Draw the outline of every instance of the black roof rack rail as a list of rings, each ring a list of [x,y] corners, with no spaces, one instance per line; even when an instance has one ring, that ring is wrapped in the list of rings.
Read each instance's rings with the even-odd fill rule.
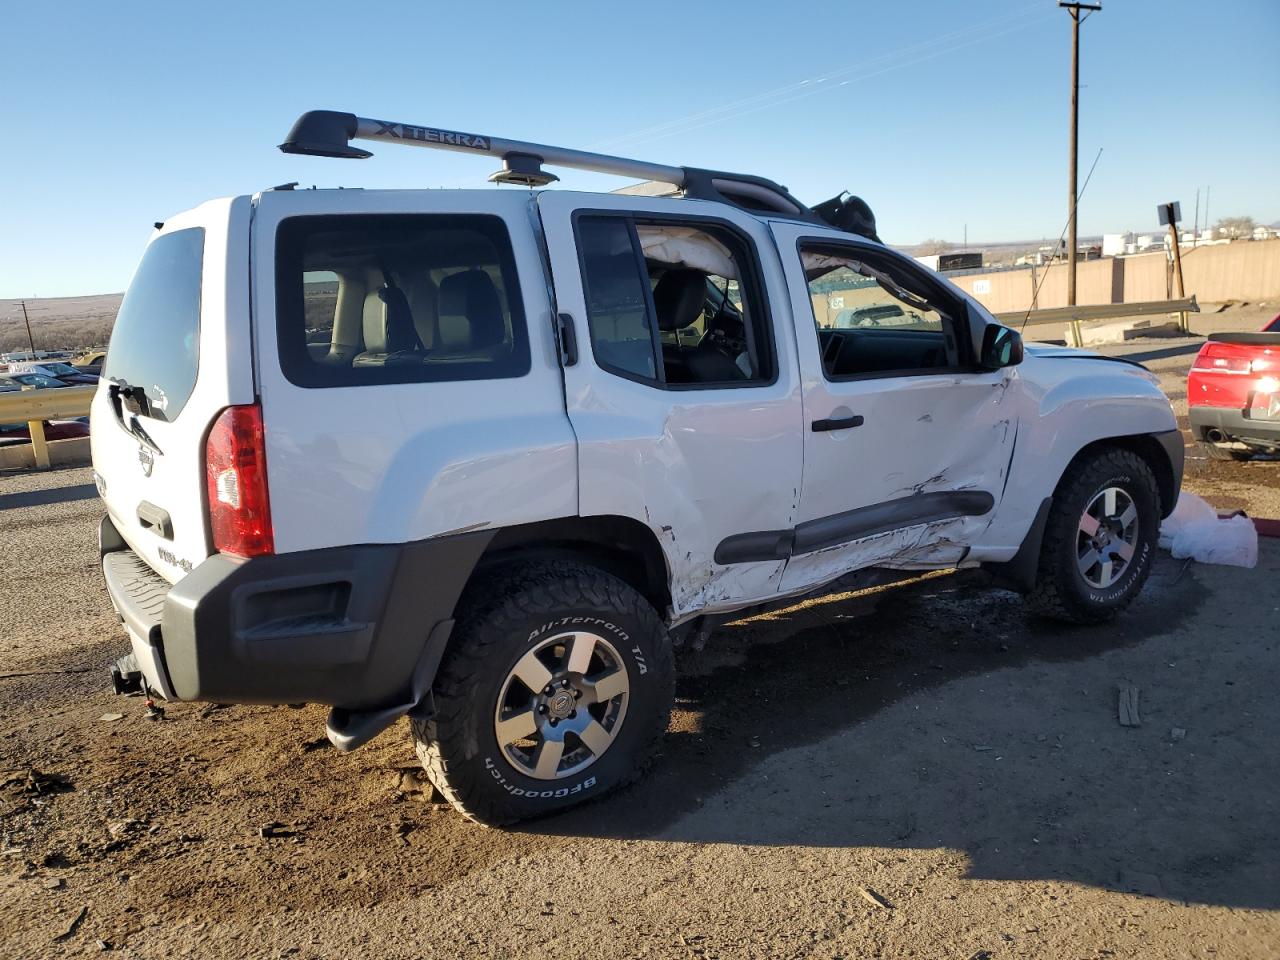
[[[672,193],[691,198],[725,202],[748,210],[836,227],[877,240],[874,217],[864,201],[842,194],[812,209],[793,197],[786,188],[767,178],[691,167],[665,165],[585,151],[431,127],[359,117],[354,114],[320,110],[302,114],[278,149],[291,154],[360,159],[372,156],[369,151],[350,145],[356,139],[488,155],[503,159],[503,168],[488,177],[491,182],[518,184],[531,187],[544,186],[559,178],[541,168],[545,164],[631,177],[672,185]]]

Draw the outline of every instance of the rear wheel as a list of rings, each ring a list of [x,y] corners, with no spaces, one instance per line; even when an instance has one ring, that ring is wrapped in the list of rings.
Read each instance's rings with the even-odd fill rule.
[[[430,779],[455,808],[474,821],[497,825],[557,811],[599,796],[640,776],[667,724],[673,699],[674,669],[667,634],[650,604],[628,584],[600,570],[574,563],[552,562],[512,569],[471,594],[433,688],[435,716],[413,724],[418,752]]]
[[[1038,614],[1071,622],[1102,622],[1115,616],[1131,602],[1144,584],[1154,559],[1161,514],[1158,488],[1154,475],[1144,460],[1132,452],[1111,448],[1073,462],[1059,484],[1046,525],[1035,586],[1027,601]]]

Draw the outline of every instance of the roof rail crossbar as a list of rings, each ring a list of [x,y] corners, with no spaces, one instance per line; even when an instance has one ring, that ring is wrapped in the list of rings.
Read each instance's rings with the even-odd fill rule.
[[[687,197],[719,200],[802,219],[817,220],[808,207],[790,195],[784,187],[760,177],[661,164],[555,146],[397,122],[390,122],[332,111],[310,111],[300,116],[279,148],[287,153],[344,158],[368,158],[371,152],[350,145],[356,139],[493,156],[508,161],[512,156],[527,162],[531,159],[548,164],[671,184]],[[530,175],[527,168],[521,172],[526,178]],[[503,179],[500,172],[494,178]]]

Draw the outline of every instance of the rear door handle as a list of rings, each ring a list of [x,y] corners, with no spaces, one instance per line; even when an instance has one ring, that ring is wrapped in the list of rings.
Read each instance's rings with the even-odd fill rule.
[[[560,312],[557,316],[557,329],[563,366],[571,366],[576,364],[578,359],[578,353],[572,315]]]
[[[812,421],[811,428],[813,432],[821,432],[841,430],[861,426],[864,422],[864,417],[860,415],[854,415],[848,417],[823,419]]]

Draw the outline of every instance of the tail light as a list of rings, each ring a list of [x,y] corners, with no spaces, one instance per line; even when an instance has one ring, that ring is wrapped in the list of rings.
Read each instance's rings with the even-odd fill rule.
[[[1193,369],[1204,371],[1224,373],[1247,374],[1251,372],[1251,362],[1249,357],[1239,355],[1239,351],[1230,345],[1209,341],[1201,349],[1193,365]]]
[[[231,406],[222,411],[210,430],[206,445],[206,470],[210,523],[214,550],[247,558],[272,553],[274,548],[267,484],[262,416],[260,405]]]

